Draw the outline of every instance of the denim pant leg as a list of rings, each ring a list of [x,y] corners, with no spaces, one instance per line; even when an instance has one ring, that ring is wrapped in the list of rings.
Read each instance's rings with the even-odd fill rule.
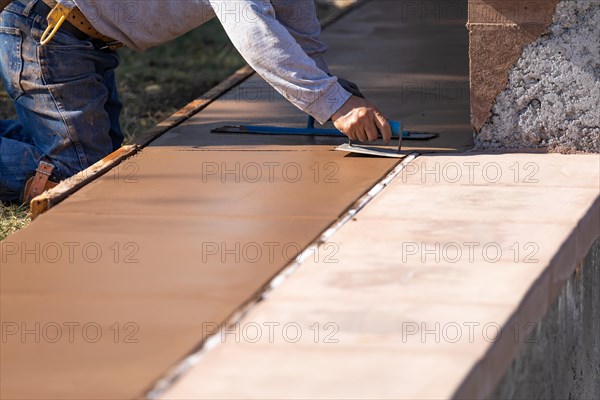
[[[1,73],[7,92],[14,101],[19,123],[4,121],[0,124],[0,201],[16,201],[26,179],[35,169],[41,158],[47,157],[55,167],[57,176],[63,180],[82,170],[110,153],[121,145],[123,138],[119,125],[120,106],[113,74],[120,61],[116,52],[97,50],[90,41],[78,39],[65,31],[59,31],[48,45],[40,46],[39,40],[46,26],[45,18],[29,10],[36,0],[23,3],[14,0],[0,15]]]

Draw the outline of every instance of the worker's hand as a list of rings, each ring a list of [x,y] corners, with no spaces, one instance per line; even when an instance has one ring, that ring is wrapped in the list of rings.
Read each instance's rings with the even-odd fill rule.
[[[379,111],[376,107],[366,100],[357,96],[353,96],[332,116],[332,120],[336,128],[342,132],[352,140],[356,140],[363,142],[378,140],[378,129],[386,143],[390,141],[392,134],[390,126],[387,120]]]

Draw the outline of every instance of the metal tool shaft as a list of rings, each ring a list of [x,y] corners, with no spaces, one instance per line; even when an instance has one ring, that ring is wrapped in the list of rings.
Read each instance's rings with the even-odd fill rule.
[[[213,129],[212,132],[216,133],[245,134],[289,135],[310,136],[346,137],[343,133],[336,129],[326,129],[314,127],[315,118],[309,117],[307,127],[303,128],[286,127],[261,125],[251,125],[225,126]],[[440,136],[436,133],[427,133],[407,131],[402,131],[400,121],[389,121],[392,132],[392,139],[399,139],[399,148],[401,148],[402,140],[428,140]]]

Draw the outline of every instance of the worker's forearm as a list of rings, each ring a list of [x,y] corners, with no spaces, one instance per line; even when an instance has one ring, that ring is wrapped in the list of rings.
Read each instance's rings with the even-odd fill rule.
[[[237,49],[244,57],[251,67],[294,105],[313,116],[321,123],[325,122],[352,96],[338,84],[336,77],[331,77],[320,68],[313,59],[309,57],[287,29],[277,19],[275,11],[269,0],[237,0],[243,13],[243,19],[234,14],[218,12],[227,8],[228,0],[212,0],[211,4],[215,9],[217,16]]]

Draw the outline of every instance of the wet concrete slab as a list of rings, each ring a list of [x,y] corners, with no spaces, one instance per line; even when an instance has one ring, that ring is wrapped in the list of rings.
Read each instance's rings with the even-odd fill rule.
[[[192,149],[153,147],[88,186],[38,219],[31,226],[2,242],[1,297],[2,322],[18,330],[6,338],[0,358],[2,365],[11,365],[2,380],[3,397],[122,398],[138,396],[205,339],[203,328],[208,324],[221,324],[245,303],[257,296],[267,283],[325,230],[356,200],[386,174],[396,161],[377,158],[349,159],[334,151],[203,152]],[[135,331],[135,341],[122,352],[122,342],[113,342],[112,334],[126,336]],[[83,381],[74,386],[69,385],[74,364]],[[101,331],[104,343],[90,343],[87,336]],[[53,335],[60,328],[59,344],[49,343],[45,335]],[[66,336],[71,322],[73,335],[80,343],[71,343]],[[111,377],[132,370],[127,379]],[[26,329],[39,333],[27,336]],[[34,378],[37,385],[28,384]]]
[[[265,300],[238,321],[239,341],[231,335],[217,336],[217,346],[203,354],[198,364],[165,394],[163,399],[206,398],[487,398],[524,343],[535,343],[539,322],[600,234],[600,175],[598,155],[514,154],[463,154],[425,155],[412,162],[387,188],[322,246],[336,250],[334,257],[307,260]],[[259,340],[255,340],[255,327],[261,327]]]
[[[199,346],[207,335],[206,324],[220,325],[261,292],[267,283],[359,198],[396,166],[399,160],[348,155],[332,150],[345,139],[211,134],[212,127],[245,123],[303,126],[307,119],[255,76],[234,89],[183,124],[171,130],[136,155],[46,213],[29,226],[1,243],[0,307],[3,330],[0,389],[1,398],[130,398],[143,396],[165,374]],[[396,1],[373,1],[347,15],[326,32],[332,69],[359,83],[363,90],[391,118],[403,120],[405,129],[433,130],[442,134],[440,138],[428,143],[407,144],[406,149],[459,151],[471,146],[467,88],[463,98],[448,100],[432,82],[454,88],[467,83],[467,45],[464,21],[423,23],[417,20],[400,21],[403,10]],[[374,365],[386,352],[364,356]]]
[[[0,282],[2,319],[5,335],[1,353],[3,398],[122,398],[138,396],[171,365],[202,341],[205,324],[220,323],[252,296],[320,232],[331,222],[323,218],[288,218],[260,216],[231,219],[220,217],[134,215],[50,214],[39,218],[34,225],[2,242],[3,263]],[[18,330],[15,334],[6,334],[13,326]]]
[[[333,220],[396,164],[397,160],[374,157],[351,157],[328,148],[314,147],[307,151],[291,146],[284,150],[276,150],[253,143],[253,150],[233,150],[206,151],[201,147],[166,147],[152,146],[127,161],[101,179],[87,186],[68,202],[55,208],[54,212],[58,214],[88,213],[91,208],[95,213],[125,215],[171,215],[175,212],[191,216],[211,216],[224,218],[265,217],[329,218]]]

